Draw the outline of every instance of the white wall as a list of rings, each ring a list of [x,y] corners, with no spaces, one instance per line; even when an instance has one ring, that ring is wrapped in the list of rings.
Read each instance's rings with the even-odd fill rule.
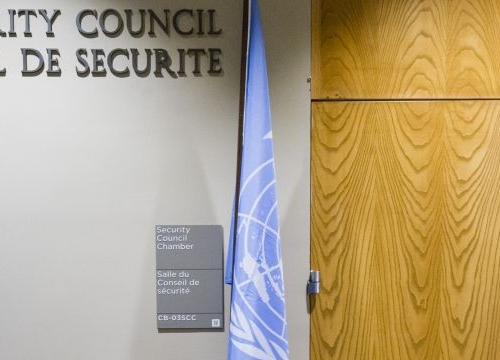
[[[272,109],[278,191],[280,207],[281,231],[289,328],[291,360],[309,359],[309,319],[306,302],[305,287],[309,272],[309,194],[309,141],[310,137],[309,104],[309,85],[306,81],[310,74],[310,1],[296,0],[260,0],[260,7],[265,35]]]
[[[7,67],[7,76],[0,80],[0,358],[5,360],[38,359],[106,360],[171,359],[225,359],[227,332],[203,332],[159,333],[156,329],[154,224],[222,224],[227,236],[234,183],[242,4],[233,0],[142,0],[45,0],[0,0],[0,28],[6,31],[6,8],[60,8],[63,12],[55,25],[56,37],[47,39],[43,34],[43,27],[33,24],[33,38],[24,38],[20,23],[18,38],[0,38],[0,67]],[[260,0],[267,50],[274,130],[290,338],[292,359],[307,359],[309,326],[304,292],[309,260],[309,89],[306,81],[309,70],[309,3],[301,0]],[[74,72],[76,48],[159,47],[171,48],[197,46],[222,48],[224,75],[219,77],[154,78],[78,78]],[[82,8],[110,8],[216,8],[223,35],[212,39],[169,37],[132,39],[124,35],[115,39],[83,39],[76,31],[74,16]],[[60,78],[21,78],[21,47],[60,48],[63,73]],[[230,291],[226,287],[226,309]]]

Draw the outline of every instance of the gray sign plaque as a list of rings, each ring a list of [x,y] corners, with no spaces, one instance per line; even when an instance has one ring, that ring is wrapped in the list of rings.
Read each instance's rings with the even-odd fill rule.
[[[156,225],[155,230],[156,258],[157,310],[157,328],[162,329],[222,329],[224,324],[223,281],[223,230],[221,225]]]

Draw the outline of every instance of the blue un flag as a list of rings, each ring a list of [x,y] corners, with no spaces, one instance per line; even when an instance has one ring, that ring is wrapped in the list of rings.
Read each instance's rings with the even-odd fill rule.
[[[288,338],[286,321],[283,276],[275,184],[275,172],[267,74],[263,36],[257,0],[250,0],[250,23],[247,57],[247,74],[244,116],[243,145],[241,165],[241,175],[236,228],[231,228],[231,235],[236,231],[236,240],[231,236],[226,274],[226,282],[232,286],[230,329],[228,349],[228,360],[249,359],[289,359]]]

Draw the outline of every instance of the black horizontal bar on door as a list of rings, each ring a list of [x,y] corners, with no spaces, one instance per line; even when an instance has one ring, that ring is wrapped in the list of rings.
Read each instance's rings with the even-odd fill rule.
[[[487,97],[483,98],[475,97],[464,97],[462,98],[331,98],[315,99],[311,99],[311,103],[328,102],[440,102],[463,101],[500,101],[500,97]]]

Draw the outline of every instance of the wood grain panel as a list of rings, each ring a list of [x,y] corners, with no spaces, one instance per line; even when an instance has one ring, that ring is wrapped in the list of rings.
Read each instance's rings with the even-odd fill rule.
[[[312,300],[311,359],[499,359],[500,307],[500,102],[493,101],[471,102],[346,102],[313,104],[312,145],[312,206],[311,211],[312,267],[322,271],[322,293]]]
[[[350,1],[317,1],[312,8],[313,23],[312,42],[313,53],[312,70],[312,90],[313,98],[336,98],[355,97],[359,94],[372,94],[376,92],[375,73],[364,70],[374,67],[373,60],[377,54],[376,47],[377,43],[373,32],[375,28],[373,13],[374,2]]]
[[[500,10],[500,2],[495,0],[313,0],[312,99],[340,98],[344,99],[375,98],[465,98],[500,97]]]
[[[447,93],[455,97],[498,97],[500,92],[499,82],[500,60],[500,24],[498,20],[500,15],[500,4],[497,0],[457,1],[450,0],[447,9],[447,40],[446,61]]]
[[[441,222],[443,227],[442,250],[443,275],[442,302],[442,329],[443,351],[447,359],[499,359],[498,343],[500,325],[498,315],[500,301],[499,282],[500,236],[500,130],[499,125],[500,105],[493,106],[486,102],[473,102],[471,103],[457,103],[449,106],[445,115],[445,126],[444,146],[446,157],[444,172],[443,217]]]

